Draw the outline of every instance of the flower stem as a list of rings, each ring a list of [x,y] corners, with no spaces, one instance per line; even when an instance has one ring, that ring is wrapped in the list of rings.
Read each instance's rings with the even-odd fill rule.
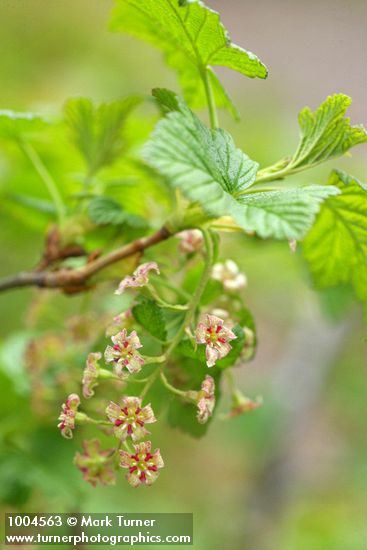
[[[206,258],[204,270],[199,283],[189,304],[189,308],[186,314],[183,322],[173,341],[171,343],[166,353],[166,357],[168,357],[181,340],[185,332],[186,328],[190,326],[203,293],[211,275],[213,262],[213,247],[212,238],[209,232],[203,229],[203,233],[206,250]]]
[[[59,223],[62,224],[66,217],[66,208],[56,183],[49,172],[38,154],[29,142],[23,140],[19,141],[19,145],[24,154],[29,160],[44,183],[52,199],[58,216]]]
[[[217,113],[214,95],[214,93],[210,79],[209,68],[205,67],[201,70],[207,101],[209,113],[211,128],[215,130],[219,126]]]
[[[129,378],[128,382],[131,383],[141,383],[139,384],[147,383],[149,379],[150,378],[138,379]]]
[[[153,357],[147,356],[142,356],[145,362],[145,364],[157,364],[162,363],[166,360],[166,356],[164,355],[160,355],[162,356],[151,356]]]
[[[121,378],[112,372],[107,370],[108,369],[100,369],[99,372],[98,377],[103,380],[110,379],[122,381]]]
[[[154,287],[152,285],[148,284],[146,287],[148,291],[149,291],[151,295],[158,304],[159,305],[164,308],[174,310],[187,310],[189,306],[180,304],[178,305],[174,305],[170,304],[161,298]]]
[[[234,378],[233,373],[230,368],[225,370],[225,374],[227,381],[228,385],[231,391],[234,392],[236,388],[236,386]]]
[[[112,426],[111,422],[102,420],[97,420],[90,417],[87,417],[84,422],[85,423],[96,425],[107,426]]]
[[[155,381],[158,377],[163,367],[163,365],[162,365],[154,371],[150,376],[147,381],[147,382],[142,391],[140,394],[140,399],[143,401],[144,398]]]
[[[191,296],[189,293],[166,280],[161,277],[157,277],[151,276],[151,280],[156,284],[159,284],[171,290],[177,294],[179,296],[186,300],[190,300]]]
[[[162,370],[160,373],[160,377],[164,386],[170,391],[175,394],[181,397],[186,397],[186,394],[187,392],[180,390],[169,383],[166,377],[163,372]]]
[[[123,445],[127,451],[128,452],[131,454],[133,451],[130,446],[128,442],[125,440],[123,443]]]
[[[170,344],[164,355],[165,361],[169,358],[172,353],[184,336],[186,328],[190,325],[196,312],[198,306],[203,293],[204,292],[211,275],[214,258],[213,244],[212,237],[209,231],[202,229],[205,244],[206,252],[205,266],[199,283],[194,294],[191,299],[188,305],[189,306],[184,318],[183,323]],[[163,363],[158,369],[157,368],[149,378],[147,383],[140,395],[142,400],[156,380],[162,373],[165,364]]]

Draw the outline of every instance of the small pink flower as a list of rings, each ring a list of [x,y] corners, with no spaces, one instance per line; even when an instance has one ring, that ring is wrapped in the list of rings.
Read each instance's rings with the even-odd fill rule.
[[[212,274],[212,278],[219,281],[223,284],[225,291],[236,291],[245,288],[247,284],[247,279],[244,273],[241,273],[238,266],[233,260],[227,260],[223,263],[218,263],[213,266]]]
[[[100,448],[100,441],[97,439],[86,441],[83,442],[84,454],[77,452],[74,459],[74,463],[81,472],[82,472],[84,480],[91,484],[94,488],[98,482],[104,485],[114,485],[116,477],[110,461],[108,459],[113,453],[115,449],[110,449],[102,451]]]
[[[111,401],[105,412],[114,426],[114,435],[123,442],[130,436],[134,442],[143,438],[150,433],[145,428],[145,424],[157,422],[150,404],[142,407],[142,400],[137,397],[123,397],[121,405],[118,405]]]
[[[83,388],[83,396],[86,398],[91,398],[94,394],[94,389],[98,384],[98,379],[100,368],[98,361],[102,358],[102,354],[98,352],[94,353],[89,353],[84,371],[82,380]]]
[[[131,454],[125,451],[120,451],[121,460],[120,465],[123,469],[128,467],[129,471],[126,477],[131,486],[136,487],[141,484],[150,485],[154,483],[159,476],[159,472],[158,470],[164,467],[164,463],[158,448],[152,454],[151,449],[151,442],[143,442],[134,446],[135,454]]]
[[[116,376],[124,377],[123,370],[125,368],[132,374],[140,371],[143,364],[144,364],[144,360],[137,350],[142,347],[142,345],[136,331],[132,331],[130,335],[127,334],[127,330],[123,329],[121,332],[111,337],[114,346],[107,346],[104,356],[106,363],[113,363]]]
[[[197,229],[193,229],[191,230],[187,230],[180,232],[177,236],[181,241],[179,246],[179,250],[183,253],[189,254],[198,251],[202,248],[204,240],[203,236],[201,231]]]
[[[217,361],[224,357],[230,352],[232,348],[228,341],[238,338],[228,327],[224,327],[223,320],[215,316],[207,314],[204,322],[200,322],[196,330],[196,342],[200,344],[206,344],[206,354],[207,366],[210,367],[214,366]]]
[[[211,376],[207,375],[202,383],[201,387],[201,391],[198,392],[197,403],[198,412],[197,413],[197,419],[200,424],[205,424],[212,415],[215,405],[215,384],[214,380]]]
[[[126,288],[130,288],[141,287],[145,286],[149,281],[149,276],[148,278],[149,271],[153,270],[160,274],[160,271],[156,262],[148,262],[141,265],[135,270],[133,274],[125,277],[120,283],[117,290],[116,289],[115,294],[120,295],[124,292]]]
[[[62,406],[62,411],[59,417],[60,422],[57,427],[60,429],[61,433],[65,438],[70,439],[73,437],[72,431],[75,427],[75,417],[77,413],[78,408],[80,404],[80,397],[76,394],[70,394],[65,402]]]
[[[133,319],[132,311],[129,307],[129,309],[115,316],[110,324],[106,327],[106,337],[110,337],[116,334],[121,331],[125,328],[129,326],[129,325]]]

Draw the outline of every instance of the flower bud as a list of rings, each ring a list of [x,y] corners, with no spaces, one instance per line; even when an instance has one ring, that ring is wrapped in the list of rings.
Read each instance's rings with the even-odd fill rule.
[[[82,381],[83,387],[83,396],[86,398],[91,398],[94,394],[94,389],[98,384],[98,380],[100,368],[98,361],[102,358],[102,354],[98,352],[96,353],[90,353],[87,358],[86,365],[83,375]]]
[[[179,247],[180,252],[187,254],[193,253],[199,251],[203,246],[204,241],[203,236],[201,231],[197,229],[193,229],[191,230],[187,230],[180,232],[177,236],[181,241]]]
[[[211,376],[207,375],[201,385],[201,389],[198,393],[197,400],[197,406],[198,410],[197,415],[197,419],[200,424],[205,424],[209,419],[212,415],[215,405],[215,384],[214,380]]]
[[[72,430],[73,431],[75,427],[75,420],[77,413],[78,408],[80,404],[80,397],[76,394],[70,394],[65,402],[62,406],[62,411],[59,417],[59,422],[58,426],[64,438],[71,439],[73,436]]]

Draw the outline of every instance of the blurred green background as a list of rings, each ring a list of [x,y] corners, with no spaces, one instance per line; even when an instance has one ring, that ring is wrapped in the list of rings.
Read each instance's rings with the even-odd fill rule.
[[[71,316],[104,311],[105,292],[98,289],[88,304],[82,297],[64,297],[56,293],[16,290],[0,296],[2,318],[0,360],[2,435],[0,470],[0,493],[5,511],[47,511],[132,512],[194,512],[195,549],[318,550],[366,550],[367,542],[366,342],[362,311],[346,289],[324,292],[314,292],[300,253],[292,256],[286,244],[253,242],[240,236],[222,241],[222,257],[234,257],[248,276],[247,300],[258,322],[259,350],[256,359],[236,374],[241,387],[249,396],[264,395],[264,408],[226,424],[216,419],[204,440],[196,440],[163,426],[152,431],[167,465],[154,488],[134,490],[121,478],[115,488],[92,488],[83,483],[70,462],[80,440],[65,442],[50,424],[57,422],[58,410],[36,412],[38,403],[31,402],[29,377],[24,366],[24,347],[31,334],[59,332]],[[255,52],[270,68],[268,81],[253,81],[223,70],[222,75],[243,116],[239,125],[222,112],[221,123],[235,135],[237,144],[264,166],[293,151],[297,142],[297,113],[305,104],[314,108],[329,94],[340,91],[353,96],[351,115],[354,122],[367,122],[367,76],[365,65],[367,2],[352,0],[317,1],[261,0],[254,2],[216,0],[210,5],[220,11],[234,41]],[[133,39],[108,32],[107,23],[111,5],[110,0],[0,0],[0,39],[1,109],[32,110],[58,114],[66,98],[80,95],[104,102],[135,92],[147,94],[157,85],[178,89],[174,75],[164,65],[159,52]],[[34,265],[39,258],[48,217],[30,218],[27,208],[0,202],[1,275],[6,275]],[[39,198],[47,197],[35,175],[25,182],[22,170],[12,174],[5,152],[0,152],[0,185],[3,193],[29,191]],[[351,159],[344,159],[337,164],[366,182],[365,150],[358,148]],[[331,165],[298,178],[302,183],[325,182]],[[65,364],[65,371],[82,368],[86,352],[80,344],[80,364]],[[57,166],[57,159],[49,158],[49,166]],[[174,252],[174,245],[167,245],[167,254]]]

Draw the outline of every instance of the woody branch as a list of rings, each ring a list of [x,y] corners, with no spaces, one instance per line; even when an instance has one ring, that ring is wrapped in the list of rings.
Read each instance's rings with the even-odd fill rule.
[[[15,275],[0,280],[0,291],[30,286],[35,286],[41,288],[60,288],[66,291],[79,292],[86,290],[86,284],[90,278],[114,263],[140,252],[169,238],[173,234],[164,226],[153,234],[147,237],[140,238],[128,244],[90,262],[78,269],[69,269],[63,268],[53,271],[35,269],[31,271],[21,272]]]

